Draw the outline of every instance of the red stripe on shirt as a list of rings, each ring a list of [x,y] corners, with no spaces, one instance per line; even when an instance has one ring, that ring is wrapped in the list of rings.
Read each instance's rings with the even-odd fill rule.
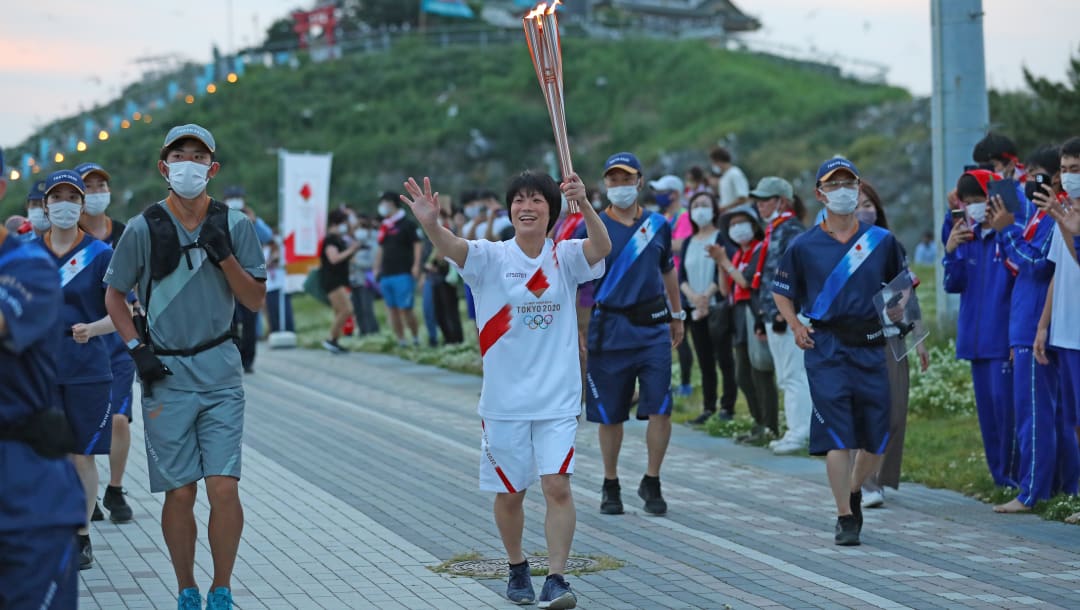
[[[574,447],[571,447],[559,471],[559,474],[566,474],[569,466],[574,454]]]
[[[497,313],[484,324],[479,336],[479,344],[482,358],[486,353],[486,351],[510,330],[511,319],[511,306],[508,304],[502,307]]]

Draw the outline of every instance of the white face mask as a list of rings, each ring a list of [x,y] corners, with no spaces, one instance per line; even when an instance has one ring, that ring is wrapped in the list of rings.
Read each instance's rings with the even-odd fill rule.
[[[1080,174],[1076,173],[1061,173],[1061,185],[1071,199],[1080,199]]]
[[[168,181],[171,189],[179,196],[185,199],[193,199],[205,191],[208,181],[207,176],[210,166],[188,161],[181,161],[168,164]]]
[[[358,228],[354,233],[354,237],[359,241],[366,241],[369,237],[369,230],[365,228]]]
[[[985,202],[980,202],[976,203],[970,203],[966,205],[966,211],[970,218],[976,223],[983,223],[986,217],[987,203]]]
[[[613,205],[621,209],[627,209],[634,205],[638,196],[638,190],[636,186],[615,186],[607,189],[607,196]]]
[[[599,199],[595,199],[597,200],[592,201],[592,206],[595,210],[600,211],[603,207],[603,201]]]
[[[746,221],[733,224],[729,227],[728,235],[732,240],[740,245],[744,245],[753,239],[754,235],[754,230],[750,222],[744,222]]]
[[[241,210],[244,206],[244,198],[228,198],[224,201],[229,208],[235,210]]]
[[[52,225],[61,229],[69,229],[76,226],[82,211],[82,204],[71,202],[59,202],[47,204],[49,219]]]
[[[339,234],[344,235],[348,235],[349,225],[346,223],[342,223],[337,226],[337,230]]]
[[[93,216],[97,216],[103,214],[106,209],[110,204],[111,200],[111,193],[90,193],[85,196],[85,210],[88,215]]]
[[[853,213],[858,205],[858,189],[852,188],[841,188],[835,191],[824,193],[827,201],[825,206],[832,212],[839,215],[849,215]]]
[[[699,227],[711,224],[714,217],[713,211],[711,207],[698,207],[691,210],[691,218]]]
[[[774,209],[774,211],[764,218],[766,222],[771,222],[777,218],[778,218],[780,214],[779,209]]]
[[[35,230],[40,231],[47,231],[51,226],[50,219],[46,216],[44,208],[32,208],[28,210],[28,218]]]
[[[379,215],[385,218],[391,216],[395,211],[389,203],[384,202],[379,204],[377,210]]]

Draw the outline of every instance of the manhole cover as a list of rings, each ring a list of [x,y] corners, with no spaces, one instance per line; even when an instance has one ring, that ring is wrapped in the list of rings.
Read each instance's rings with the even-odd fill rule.
[[[445,567],[446,572],[456,575],[479,577],[504,577],[508,575],[508,565],[506,559],[473,559],[450,563]],[[599,563],[591,558],[571,557],[567,561],[566,572],[588,572],[600,569]],[[547,557],[529,557],[528,561],[532,570],[547,570],[549,566]]]

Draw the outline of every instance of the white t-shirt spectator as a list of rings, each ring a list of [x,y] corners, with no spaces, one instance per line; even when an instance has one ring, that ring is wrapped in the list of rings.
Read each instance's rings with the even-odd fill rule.
[[[562,240],[557,246],[548,238],[539,258],[529,258],[514,240],[499,242],[472,239],[461,275],[472,291],[480,333],[479,341],[484,367],[483,386],[477,412],[485,419],[504,420],[540,420],[576,417],[580,411],[581,374],[577,357],[578,343],[576,297],[578,285],[601,277],[606,269],[603,259],[591,267],[584,256],[581,239]]]
[[[936,244],[932,241],[928,243],[920,241],[915,248],[914,259],[914,263],[922,265],[933,265],[937,263],[937,251]]]
[[[1052,318],[1049,333],[1049,344],[1054,347],[1080,351],[1080,310],[1075,306],[1080,300],[1080,265],[1072,258],[1059,226],[1055,226],[1047,259],[1055,263]]]
[[[732,165],[723,174],[720,178],[718,187],[719,193],[719,204],[721,208],[725,208],[731,205],[740,198],[749,196],[750,189],[747,177],[739,167]]]

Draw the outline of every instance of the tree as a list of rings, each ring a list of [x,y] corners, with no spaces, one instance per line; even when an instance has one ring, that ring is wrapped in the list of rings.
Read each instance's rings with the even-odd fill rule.
[[[1065,82],[1055,82],[1045,78],[1035,76],[1025,69],[1024,76],[1028,91],[1018,92],[990,92],[991,114],[995,130],[1005,133],[1015,140],[1022,153],[1046,144],[1063,142],[1067,138],[1080,134],[1080,56],[1072,56]]]

